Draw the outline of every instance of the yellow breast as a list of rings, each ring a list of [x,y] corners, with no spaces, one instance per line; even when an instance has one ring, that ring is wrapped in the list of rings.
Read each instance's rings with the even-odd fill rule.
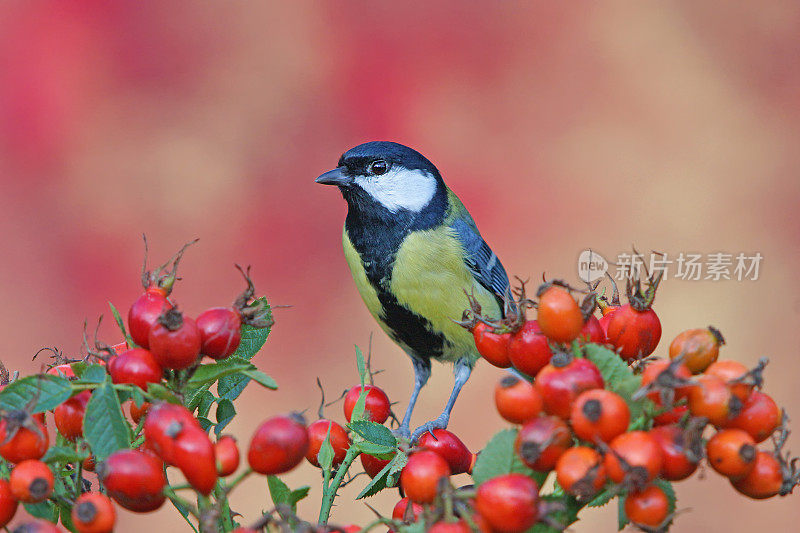
[[[466,293],[472,293],[488,315],[498,317],[501,311],[495,297],[475,280],[463,261],[463,250],[454,233],[445,227],[432,230],[418,231],[409,235],[397,250],[388,289],[400,305],[426,320],[430,331],[443,335],[447,343],[440,358],[449,362],[464,357],[478,359],[471,334],[453,321],[461,319],[462,312],[468,305]],[[385,321],[386,317],[377,293],[367,277],[360,257],[345,233],[343,239],[345,256],[357,287],[368,309],[384,330],[392,336],[392,326]],[[402,342],[398,342],[405,350],[409,349]],[[418,354],[423,357],[431,354]]]

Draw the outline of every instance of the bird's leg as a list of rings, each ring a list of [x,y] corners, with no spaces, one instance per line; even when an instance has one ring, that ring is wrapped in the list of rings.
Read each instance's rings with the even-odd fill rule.
[[[425,386],[431,374],[431,366],[430,361],[412,356],[412,360],[415,377],[415,383],[401,424],[395,433],[399,436],[405,438],[409,438],[410,434],[410,422],[417,399],[421,389]]]
[[[421,426],[414,431],[409,442],[415,443],[420,436],[427,432],[432,432],[433,429],[446,429],[448,425],[451,412],[461,390],[468,380],[472,370],[472,363],[467,359],[459,359],[454,366],[454,372],[455,380],[452,392],[444,410],[438,418]]]

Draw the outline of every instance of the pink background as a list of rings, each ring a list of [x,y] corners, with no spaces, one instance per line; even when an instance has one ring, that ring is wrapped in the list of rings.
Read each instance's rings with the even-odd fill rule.
[[[713,323],[729,338],[723,354],[749,364],[770,355],[766,390],[799,417],[798,360],[799,172],[800,5],[788,0],[742,6],[720,1],[557,6],[551,3],[410,2],[401,6],[372,2],[195,3],[8,1],[0,9],[0,213],[3,259],[0,263],[0,356],[9,367],[27,373],[39,368],[30,356],[45,344],[78,353],[82,322],[107,312],[107,299],[124,309],[138,295],[142,231],[150,237],[154,259],[164,258],[188,239],[201,238],[186,256],[175,298],[191,314],[232,301],[242,285],[232,263],[252,263],[257,286],[273,303],[293,306],[276,311],[277,326],[256,362],[281,384],[278,393],[252,387],[238,404],[242,414],[230,428],[245,444],[260,419],[292,409],[316,409],[315,377],[320,376],[330,397],[356,382],[352,344],[365,346],[372,331],[375,367],[387,369],[377,380],[403,410],[413,376],[407,360],[380,332],[360,302],[342,257],[339,237],[346,207],[336,191],[313,184],[316,175],[334,166],[341,152],[365,140],[388,139],[406,143],[430,157],[472,212],[486,238],[513,274],[537,279],[543,272],[575,280],[577,254],[588,246],[611,258],[635,246],[669,252],[761,252],[765,258],[758,282],[666,280],[655,304],[665,326],[660,354],[679,331]],[[679,507],[693,509],[679,517],[675,531],[787,531],[800,520],[800,507],[787,498],[755,503],[737,495],[724,479],[709,471],[705,477],[678,484]],[[501,371],[480,364],[454,412],[451,427],[476,451],[503,424],[493,409],[491,390]],[[438,366],[417,410],[418,423],[439,413],[451,386],[450,370]],[[264,480],[255,478],[234,495],[235,506],[250,521],[269,505]],[[167,507],[144,518],[122,511],[120,531],[180,527],[178,515]],[[317,516],[319,473],[305,464],[285,478],[290,485],[312,484],[311,498],[300,507],[308,519]],[[334,519],[366,523],[373,515],[362,503],[347,502],[365,482],[358,481],[344,491]],[[588,510],[574,531],[607,531],[615,526],[614,509]],[[397,497],[392,490],[369,501],[388,515]],[[102,332],[110,342],[117,336],[108,323]],[[342,421],[339,405],[328,414]]]

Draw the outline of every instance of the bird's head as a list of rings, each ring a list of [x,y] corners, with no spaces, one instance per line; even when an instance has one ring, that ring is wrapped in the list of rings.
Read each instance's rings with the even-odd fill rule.
[[[434,165],[426,158],[416,151],[398,143],[382,141],[375,141],[359,145],[342,154],[336,169],[326,172],[316,179],[317,183],[338,186],[351,209],[356,209],[365,213],[372,211],[418,213],[432,206],[435,200],[445,194],[445,187],[440,174]]]

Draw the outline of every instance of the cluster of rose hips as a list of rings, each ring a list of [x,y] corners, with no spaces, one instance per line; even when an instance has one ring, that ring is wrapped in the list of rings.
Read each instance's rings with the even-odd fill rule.
[[[760,391],[765,358],[753,370],[734,360],[717,360],[723,338],[715,328],[687,330],[676,337],[669,347],[669,360],[650,357],[661,336],[661,323],[651,307],[659,279],[650,279],[646,291],[637,283],[628,283],[629,304],[621,305],[617,293],[611,303],[599,298],[592,287],[581,305],[573,298],[571,288],[560,282],[546,283],[538,290],[536,302],[526,299],[523,287],[517,292],[519,299],[506,306],[507,320],[498,322],[482,317],[474,300],[464,325],[471,328],[480,354],[495,366],[515,369],[524,376],[510,375],[499,381],[494,394],[497,410],[504,419],[520,426],[513,448],[519,460],[536,473],[554,472],[558,488],[580,504],[603,503],[618,495],[624,498],[626,519],[647,531],[665,531],[674,516],[674,501],[665,491],[664,482],[689,478],[704,458],[714,470],[729,478],[735,490],[756,499],[788,494],[800,479],[795,462],[781,451],[788,434],[785,416],[769,396]],[[529,474],[509,473],[481,483],[474,504],[491,531],[524,532],[543,517],[538,484]],[[631,383],[607,382],[597,365],[587,356],[590,344],[606,346],[634,368],[627,372],[638,390],[625,390]],[[758,451],[756,445],[775,434],[773,451]],[[537,307],[537,321],[524,319],[524,306]],[[603,314],[600,320],[593,315],[599,300]],[[716,430],[710,435],[703,432],[708,426]]]
[[[35,504],[49,500],[72,510],[70,516],[61,513],[62,525],[80,533],[101,533],[113,530],[117,518],[113,501],[132,512],[149,512],[158,509],[168,497],[179,499],[167,482],[165,466],[174,466],[183,474],[189,487],[205,498],[217,487],[218,478],[232,475],[239,467],[239,451],[234,437],[222,435],[214,442],[195,416],[184,405],[160,401],[149,395],[155,383],[176,402],[181,400],[188,381],[199,368],[204,357],[222,361],[234,354],[240,344],[243,324],[262,329],[272,324],[264,300],[253,300],[254,288],[247,273],[240,268],[247,282],[247,289],[230,308],[218,307],[205,310],[195,320],[182,314],[169,298],[176,276],[176,270],[182,254],[182,249],[170,262],[152,272],[143,272],[144,293],[133,303],[128,314],[129,340],[111,347],[95,341],[94,351],[87,346],[88,355],[81,360],[66,360],[55,348],[56,362],[45,374],[73,383],[72,396],[52,410],[57,433],[57,448],[52,448],[44,413],[32,414],[39,394],[33,396],[23,409],[4,410],[0,419],[0,454],[8,479],[0,479],[0,527],[6,526],[15,515],[18,503]],[[135,431],[131,448],[120,448],[98,463],[84,435],[86,412],[94,391],[92,386],[81,381],[75,370],[77,364],[86,367],[90,363],[102,366],[114,385],[138,389],[129,403],[129,410]],[[250,461],[257,465],[275,460],[270,451],[258,452],[265,435],[263,431],[255,436],[250,451]],[[61,531],[54,523],[39,519],[20,524],[14,531]],[[61,454],[65,446],[81,460],[50,458],[50,453]],[[65,463],[69,479],[59,479],[52,463]],[[82,477],[86,471],[97,473],[98,489],[93,491],[91,482]],[[2,388],[14,389],[4,368]],[[67,488],[58,494],[54,492],[61,484]],[[199,520],[206,518],[194,510]],[[219,509],[209,509],[210,516]]]

